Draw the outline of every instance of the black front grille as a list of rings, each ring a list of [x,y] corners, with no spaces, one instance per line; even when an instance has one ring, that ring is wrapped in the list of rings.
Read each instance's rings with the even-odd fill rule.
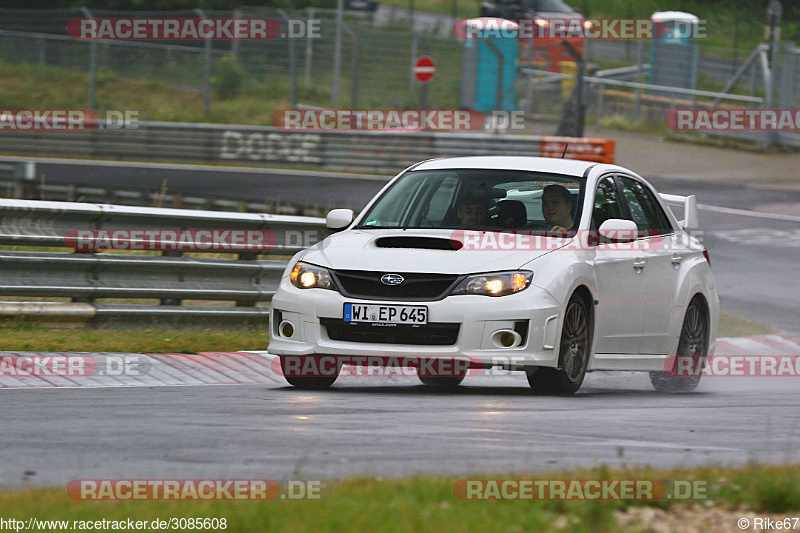
[[[319,320],[326,329],[328,336],[331,340],[352,342],[390,344],[444,346],[455,345],[461,325],[456,323],[431,323],[424,325],[401,325],[397,324],[385,325],[380,325],[360,323],[347,323],[339,319],[329,319],[323,318]]]
[[[443,299],[460,279],[460,275],[416,273],[398,273],[405,279],[400,285],[387,285],[381,282],[381,277],[385,274],[395,272],[385,272],[338,270],[333,272],[334,277],[343,293],[347,296],[383,300],[427,301]]]

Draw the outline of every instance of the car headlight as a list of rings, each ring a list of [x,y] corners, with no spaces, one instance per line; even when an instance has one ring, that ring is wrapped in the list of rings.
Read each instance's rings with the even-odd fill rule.
[[[335,290],[329,271],[324,268],[308,264],[299,261],[293,268],[290,275],[290,279],[293,285],[302,289],[318,288]]]
[[[519,292],[528,287],[533,277],[533,273],[529,271],[512,271],[510,272],[503,272],[472,275],[464,279],[451,293],[451,295],[470,294],[475,294],[491,296],[503,296]]]

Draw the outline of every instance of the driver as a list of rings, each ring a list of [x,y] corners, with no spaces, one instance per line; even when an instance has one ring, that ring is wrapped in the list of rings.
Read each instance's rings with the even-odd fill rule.
[[[572,218],[573,198],[568,189],[563,186],[552,184],[544,188],[542,196],[542,211],[546,222],[552,225],[551,231],[555,231],[561,233],[565,233],[576,230],[576,223]]]
[[[485,226],[489,221],[489,207],[487,199],[473,193],[467,196],[462,202],[457,211],[457,215],[461,225],[470,227]]]

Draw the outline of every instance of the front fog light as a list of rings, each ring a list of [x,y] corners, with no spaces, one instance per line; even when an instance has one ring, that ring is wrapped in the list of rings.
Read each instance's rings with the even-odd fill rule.
[[[334,290],[334,286],[330,274],[327,269],[304,263],[298,262],[293,268],[290,275],[290,280],[294,286],[303,289],[318,288]]]
[[[284,321],[279,325],[279,330],[282,336],[286,338],[292,338],[294,334],[294,327],[292,323],[288,321]]]
[[[466,278],[452,291],[451,295],[468,294],[475,294],[491,296],[502,296],[515,293],[524,290],[530,283],[534,274],[529,271],[515,271],[513,272],[506,272],[479,274],[470,276]]]

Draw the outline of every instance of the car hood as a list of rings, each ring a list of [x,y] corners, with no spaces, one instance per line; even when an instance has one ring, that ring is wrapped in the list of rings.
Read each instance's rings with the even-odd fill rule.
[[[465,239],[464,232],[453,230],[416,229],[402,230],[346,230],[332,235],[308,249],[302,257],[302,261],[333,269],[346,270],[385,271],[433,273],[465,274],[515,269],[566,244],[568,239],[547,239],[544,246],[535,246],[541,249],[502,249],[491,245],[491,238],[497,234],[486,236],[487,232],[469,231],[473,240]],[[468,246],[454,251],[447,243],[464,243]],[[489,247],[476,245],[479,238],[481,243],[489,243]],[[432,249],[436,245],[447,249]]]

